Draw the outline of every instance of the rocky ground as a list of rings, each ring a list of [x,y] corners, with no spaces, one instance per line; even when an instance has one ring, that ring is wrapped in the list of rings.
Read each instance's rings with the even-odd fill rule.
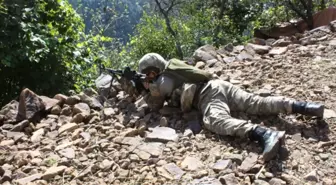
[[[221,137],[204,130],[191,130],[192,125],[200,124],[200,119],[196,111],[183,115],[178,109],[165,107],[157,113],[149,112],[146,104],[141,98],[134,101],[123,92],[118,84],[114,82],[114,87],[109,91],[108,85],[101,84],[98,90],[88,89],[78,94],[62,95],[58,94],[51,98],[36,94],[28,89],[23,90],[18,101],[14,100],[0,110],[0,183],[5,185],[14,184],[142,184],[228,184],[280,185],[285,184],[336,184],[335,172],[336,158],[336,127],[334,123],[336,119],[336,99],[335,95],[336,81],[336,55],[335,51],[336,43],[335,22],[328,26],[319,28],[303,34],[277,40],[266,40],[255,39],[245,46],[235,46],[229,45],[216,49],[210,46],[204,46],[195,51],[191,64],[217,74],[221,78],[239,86],[247,91],[263,96],[276,95],[287,96],[297,99],[324,103],[326,107],[325,115],[323,120],[300,115],[283,115],[267,117],[250,116],[243,113],[232,113],[233,116],[286,131],[286,142],[277,158],[267,163],[259,159],[261,150],[256,143],[229,137]],[[107,75],[99,81],[109,80]]]

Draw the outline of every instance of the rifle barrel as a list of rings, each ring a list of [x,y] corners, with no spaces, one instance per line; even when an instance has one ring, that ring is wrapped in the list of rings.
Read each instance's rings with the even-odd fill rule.
[[[105,70],[106,70],[110,73],[119,74],[123,74],[123,71],[121,70],[116,70],[108,68],[105,68]]]

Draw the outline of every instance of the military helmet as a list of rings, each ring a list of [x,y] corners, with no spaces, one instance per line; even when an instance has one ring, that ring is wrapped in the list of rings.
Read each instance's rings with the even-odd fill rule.
[[[160,55],[156,53],[148,53],[141,58],[139,62],[139,72],[143,73],[147,73],[149,69],[153,69],[153,68],[159,71],[160,72],[162,72],[165,68],[168,62]]]

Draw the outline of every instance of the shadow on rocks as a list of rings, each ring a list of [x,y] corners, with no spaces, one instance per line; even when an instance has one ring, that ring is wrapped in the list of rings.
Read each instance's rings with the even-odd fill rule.
[[[328,123],[322,119],[311,118],[300,115],[296,117],[292,115],[281,115],[277,116],[260,116],[251,118],[252,123],[259,124],[263,125],[268,128],[273,128],[277,130],[286,131],[286,135],[290,135],[292,137],[301,137],[306,139],[310,139],[316,141],[330,141],[329,137],[330,131]]]

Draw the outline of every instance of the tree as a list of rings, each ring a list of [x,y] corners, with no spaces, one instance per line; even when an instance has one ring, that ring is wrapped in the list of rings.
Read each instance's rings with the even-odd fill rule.
[[[133,35],[134,27],[139,21],[142,15],[142,11],[147,4],[147,0],[89,0],[68,0],[76,10],[76,12],[80,14],[84,21],[85,25],[85,34],[91,33],[94,35],[100,34],[101,35],[113,38],[114,42],[109,46],[115,45],[120,43],[125,45],[129,40],[129,35]]]
[[[162,1],[158,0],[155,0],[156,6],[158,7],[159,11],[163,16],[167,27],[168,32],[172,35],[175,40],[176,51],[179,58],[182,59],[183,59],[183,53],[181,47],[180,39],[179,39],[177,31],[172,28],[171,21],[169,17],[170,12],[172,11],[174,7],[182,3],[178,0],[171,0],[167,1],[163,0]]]
[[[313,1],[311,0],[298,0],[300,1],[294,0],[285,0],[285,2],[288,8],[289,8],[293,11],[301,18],[306,22],[309,29],[313,29],[314,28],[313,15],[314,14],[313,7]]]
[[[17,96],[24,87],[29,88],[38,93],[52,96],[57,93],[65,93],[70,89],[78,90],[85,85],[91,82],[94,72],[94,61],[102,49],[95,42],[102,39],[99,37],[90,37],[84,34],[84,25],[80,17],[66,1],[42,0],[4,0],[4,6],[6,13],[0,15],[0,32],[3,39],[0,40],[0,84],[2,91],[0,98],[0,104],[5,103]]]
[[[291,17],[297,17],[302,19],[302,20],[306,22],[309,29],[313,29],[314,28],[314,24],[313,15],[318,11],[320,11],[324,9],[328,6],[330,5],[334,5],[334,1],[324,0],[286,0],[284,1],[276,1],[279,5],[279,3],[284,5],[291,11],[296,14],[295,15]]]

